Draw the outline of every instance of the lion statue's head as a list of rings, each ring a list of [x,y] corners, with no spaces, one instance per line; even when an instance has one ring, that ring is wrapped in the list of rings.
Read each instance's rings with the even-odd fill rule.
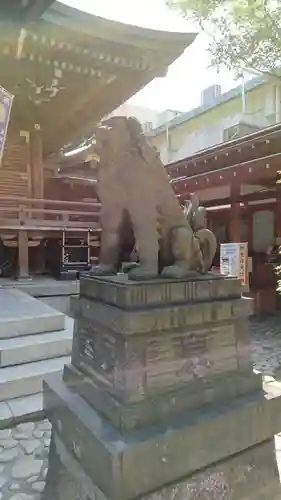
[[[115,116],[103,121],[101,125],[96,129],[95,136],[95,141],[96,143],[95,150],[100,159],[100,163],[106,165],[110,158],[118,162],[118,159],[124,157],[124,155],[129,154],[133,157],[142,157],[143,160],[147,161],[150,154],[155,158],[157,155],[157,151],[149,145],[143,133],[141,124],[135,117]]]

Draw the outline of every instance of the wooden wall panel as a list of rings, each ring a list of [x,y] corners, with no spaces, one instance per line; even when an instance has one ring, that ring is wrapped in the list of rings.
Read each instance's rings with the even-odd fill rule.
[[[66,201],[72,201],[76,202],[88,200],[96,198],[96,191],[94,187],[90,185],[83,185],[75,182],[71,183],[65,182],[59,178],[50,178],[45,180],[45,198],[50,199]]]
[[[0,207],[6,207],[15,206],[16,202],[1,200],[1,196],[22,197],[30,197],[31,193],[30,184],[29,153],[29,143],[26,138],[26,136],[20,136],[20,133],[14,133],[12,134],[8,134],[3,156],[2,163],[0,167]],[[2,212],[1,219],[7,214]]]
[[[32,131],[30,135],[30,167],[31,183],[32,197],[36,199],[44,199],[44,172],[43,151],[42,147],[43,147],[41,130],[39,125],[37,124]]]
[[[0,197],[2,196],[29,197],[28,180],[28,174],[17,171],[8,170],[0,169]]]
[[[26,136],[21,136],[19,132],[11,134],[8,133],[1,166],[1,170],[7,170],[5,169],[16,171],[27,172],[27,170],[29,159],[29,144],[27,141]]]

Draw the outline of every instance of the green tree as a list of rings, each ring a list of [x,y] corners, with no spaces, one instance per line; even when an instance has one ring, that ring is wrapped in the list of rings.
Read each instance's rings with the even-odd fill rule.
[[[180,11],[184,17],[192,20],[211,36],[210,50],[212,55],[212,64],[219,66],[224,65],[229,69],[234,70],[238,73],[244,70],[257,70],[261,72],[272,74],[272,72],[278,74],[278,69],[281,65],[281,0],[276,0],[166,0],[169,6]]]

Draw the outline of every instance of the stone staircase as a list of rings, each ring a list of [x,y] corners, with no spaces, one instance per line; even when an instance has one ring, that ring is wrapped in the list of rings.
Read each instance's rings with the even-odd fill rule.
[[[42,402],[42,381],[47,374],[59,372],[63,369],[64,364],[68,363],[72,346],[73,320],[40,301],[14,288],[8,289],[0,289],[0,427],[7,424],[6,420],[22,420],[41,412],[43,407]]]

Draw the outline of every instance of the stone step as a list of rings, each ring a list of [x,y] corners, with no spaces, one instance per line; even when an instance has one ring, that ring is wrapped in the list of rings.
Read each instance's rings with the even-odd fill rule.
[[[40,301],[20,291],[13,289],[8,289],[4,288],[0,290],[0,304],[1,308],[0,325],[0,339],[16,337],[24,335],[29,335],[48,332],[53,332],[63,330],[65,318],[64,314],[54,309]]]
[[[80,305],[80,297],[78,296],[72,296],[70,299],[70,313],[73,318],[79,317]]]
[[[49,315],[44,315],[31,317],[27,317],[20,319],[14,318],[16,319],[2,320],[0,317],[0,339],[7,338],[12,338],[25,335],[29,335],[41,333],[46,332],[52,332],[62,330],[64,329],[64,314],[57,312]]]
[[[69,329],[55,332],[23,336],[15,338],[4,339],[0,340],[0,368],[47,359],[55,358],[63,356],[67,356],[71,354],[72,344],[72,337],[73,333],[71,328]]]
[[[0,434],[2,428],[7,427],[12,427],[20,423],[24,422],[28,422],[38,420],[42,420],[45,416],[43,409],[43,393],[39,393],[8,400],[9,401],[4,402],[0,402]]]
[[[0,369],[0,401],[6,401],[25,396],[35,394],[42,392],[43,388],[42,384],[44,377],[48,374],[54,373],[62,371],[64,365],[70,362],[70,356],[61,356],[63,357],[22,364],[21,365],[5,367]]]

